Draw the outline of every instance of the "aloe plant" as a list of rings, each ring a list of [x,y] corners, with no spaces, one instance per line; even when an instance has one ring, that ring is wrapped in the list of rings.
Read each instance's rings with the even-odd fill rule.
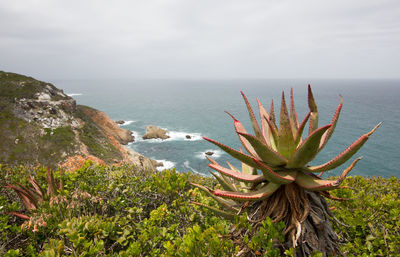
[[[33,187],[27,187],[17,182],[16,185],[10,184],[6,184],[5,188],[13,189],[16,193],[27,210],[31,212],[37,209],[40,203],[46,201],[50,201],[53,197],[57,195],[57,190],[61,190],[63,186],[62,181],[58,182],[54,179],[53,172],[47,167],[46,175],[48,186],[47,191],[42,188],[38,182],[34,179],[32,175],[29,176],[29,182]],[[30,216],[22,213],[13,211],[8,213],[8,214],[16,216],[26,220],[30,220]]]
[[[342,96],[330,124],[318,128],[318,109],[310,85],[308,85],[308,101],[309,111],[300,123],[293,102],[293,88],[290,95],[290,107],[288,111],[283,91],[278,126],[276,122],[273,101],[269,113],[257,98],[261,127],[259,124],[247,97],[241,92],[248,110],[255,135],[248,134],[242,123],[231,114],[227,112],[232,118],[237,135],[247,153],[233,149],[217,141],[204,137],[204,139],[214,144],[242,163],[241,171],[229,163],[228,167],[224,167],[209,157],[209,167],[215,170],[219,174],[212,173],[221,185],[222,189],[211,189],[197,184],[193,184],[210,195],[222,206],[222,210],[217,208],[196,203],[210,209],[226,218],[232,218],[246,210],[249,222],[256,226],[269,216],[274,222],[285,221],[286,248],[299,246],[296,251],[297,256],[307,256],[315,250],[319,250],[325,254],[335,254],[339,253],[337,236],[330,226],[330,219],[334,218],[323,196],[337,200],[347,200],[331,196],[329,191],[338,188],[347,175],[361,158],[357,158],[342,173],[337,179],[330,180],[322,179],[322,174],[343,164],[355,154],[370,137],[380,124],[367,133],[363,135],[337,156],[324,164],[313,166],[308,165],[324,147],[332,135],[337,124],[343,101]],[[308,136],[303,138],[303,133],[306,127],[308,121]]]

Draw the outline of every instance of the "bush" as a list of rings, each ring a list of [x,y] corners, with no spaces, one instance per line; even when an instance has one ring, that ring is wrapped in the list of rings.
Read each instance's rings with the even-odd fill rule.
[[[0,165],[0,256],[60,256],[64,255],[87,256],[235,256],[244,245],[254,255],[273,256],[290,255],[294,252],[281,253],[277,247],[283,240],[282,223],[274,224],[268,219],[263,222],[261,227],[239,241],[232,233],[248,226],[246,216],[242,215],[233,223],[216,217],[211,211],[188,202],[195,201],[216,207],[214,200],[206,196],[196,188],[192,188],[188,183],[193,182],[211,187],[215,186],[216,180],[188,173],[179,173],[174,170],[167,170],[160,172],[142,172],[131,166],[116,167],[106,166],[95,166],[88,162],[80,170],[60,176],[58,172],[54,172],[57,180],[62,179],[64,186],[57,196],[42,204],[32,212],[26,211],[14,192],[2,187],[7,183],[20,183],[28,186],[28,175],[32,174],[43,188],[47,188],[46,171],[43,167],[29,168],[23,166],[11,167]],[[336,225],[335,229],[343,242],[342,249],[348,256],[393,256],[400,252],[400,202],[399,198],[400,182],[396,179],[350,177],[345,184],[355,190],[347,188],[336,190],[335,196],[356,199],[348,202],[331,201],[331,205],[336,205],[335,213],[339,221],[349,226]],[[11,211],[21,211],[31,216],[31,220],[25,222],[22,231],[23,219],[6,214]],[[41,219],[47,222],[43,227],[32,227]]]

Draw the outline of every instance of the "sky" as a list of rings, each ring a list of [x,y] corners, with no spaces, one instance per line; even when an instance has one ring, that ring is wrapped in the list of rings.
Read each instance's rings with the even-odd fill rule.
[[[100,0],[27,0],[23,1],[9,0],[0,0],[0,70],[25,74],[41,79],[115,79],[120,78],[193,79],[282,78],[395,79],[400,78],[400,0],[337,0],[333,1],[317,0],[224,0],[116,0],[112,1]]]

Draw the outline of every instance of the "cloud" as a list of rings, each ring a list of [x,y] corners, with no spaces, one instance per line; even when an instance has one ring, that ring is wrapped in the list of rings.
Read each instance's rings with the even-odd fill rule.
[[[164,0],[142,1],[72,1],[29,0],[24,2],[5,0],[0,3],[0,55],[2,59],[0,69],[30,74],[48,78],[95,78],[99,77],[118,78],[142,77],[157,78],[238,78],[304,77],[308,78],[399,77],[396,67],[400,67],[400,3],[394,0],[323,1],[310,0],[304,1],[226,1]]]

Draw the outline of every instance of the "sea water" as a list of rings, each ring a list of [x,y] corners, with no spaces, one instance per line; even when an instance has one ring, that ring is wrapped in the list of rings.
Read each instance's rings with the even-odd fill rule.
[[[127,144],[130,148],[146,156],[162,162],[164,166],[160,168],[175,168],[181,172],[189,171],[209,175],[205,152],[210,151],[214,153],[211,157],[223,164],[227,161],[239,167],[240,163],[210,143],[202,139],[203,136],[214,139],[238,150],[241,145],[233,126],[233,120],[223,111],[228,111],[244,124],[249,133],[254,134],[244,102],[240,94],[241,89],[246,95],[258,114],[257,97],[268,110],[272,99],[274,99],[276,117],[279,117],[281,95],[284,90],[288,102],[291,87],[294,91],[295,104],[300,122],[308,111],[307,100],[307,84],[311,84],[318,107],[320,120],[319,126],[329,124],[342,96],[344,101],[342,111],[335,132],[326,146],[312,163],[314,165],[324,163],[337,156],[361,135],[369,131],[379,122],[383,122],[380,128],[374,133],[363,147],[352,159],[362,155],[363,157],[350,174],[369,176],[400,177],[398,162],[400,158],[400,99],[400,80],[227,80],[72,80],[53,80],[54,84],[76,99],[77,103],[90,106],[105,112],[114,120],[124,120],[122,127],[132,131],[135,137],[135,142]],[[166,140],[156,139],[142,140],[147,125],[155,125],[169,131],[170,138]],[[326,176],[337,175],[351,163],[350,159],[346,165],[328,172]]]

